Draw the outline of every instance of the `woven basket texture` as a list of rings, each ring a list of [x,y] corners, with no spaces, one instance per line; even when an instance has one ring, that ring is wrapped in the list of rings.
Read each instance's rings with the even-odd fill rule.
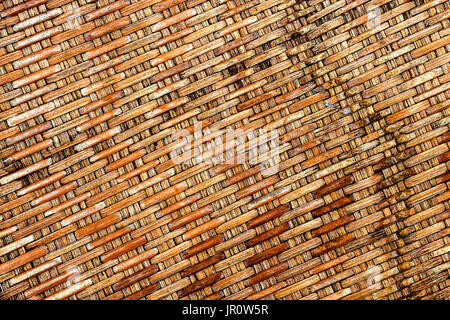
[[[450,299],[449,137],[450,101],[450,1],[438,0],[306,0],[6,0],[0,2],[0,300],[109,299],[188,300],[205,299],[333,299]]]

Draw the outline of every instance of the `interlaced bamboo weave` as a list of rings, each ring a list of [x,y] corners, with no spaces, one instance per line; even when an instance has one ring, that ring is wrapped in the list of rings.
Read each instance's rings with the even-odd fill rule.
[[[450,1],[318,0],[162,0],[7,0],[0,2],[0,299],[449,299],[449,124],[450,106]],[[272,155],[254,162],[248,147],[263,138],[262,131],[278,134],[264,140]],[[221,148],[245,150],[243,161],[224,161],[224,154],[214,153]],[[200,161],[195,153],[180,163],[173,152],[190,147],[207,156]],[[223,133],[230,129],[243,131],[242,140],[229,147]],[[183,132],[191,141],[179,138]]]

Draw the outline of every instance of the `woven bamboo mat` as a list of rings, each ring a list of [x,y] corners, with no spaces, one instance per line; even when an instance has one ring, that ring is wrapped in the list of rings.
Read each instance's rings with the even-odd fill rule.
[[[449,209],[450,1],[319,0],[162,0],[8,0],[0,2],[0,299],[450,299]]]

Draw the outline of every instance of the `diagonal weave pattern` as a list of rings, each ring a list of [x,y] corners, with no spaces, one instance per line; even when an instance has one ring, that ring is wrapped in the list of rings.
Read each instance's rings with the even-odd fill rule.
[[[450,299],[449,209],[450,1],[319,0],[162,0],[4,0],[0,4],[0,299]],[[256,164],[247,151],[244,161],[225,162],[215,151],[227,145],[214,138],[228,129],[277,132],[265,145],[275,153]],[[178,163],[173,152],[190,146],[207,154],[205,162],[193,157]],[[235,147],[244,150],[262,137],[246,134]],[[194,138],[189,142],[176,137],[181,131]],[[196,127],[205,133],[202,140]]]

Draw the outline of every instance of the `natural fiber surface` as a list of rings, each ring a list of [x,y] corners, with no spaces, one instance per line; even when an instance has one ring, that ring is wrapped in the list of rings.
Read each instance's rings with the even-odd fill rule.
[[[162,0],[4,0],[0,4],[0,299],[449,299],[449,211],[450,1],[318,0]],[[263,144],[271,154],[256,159],[250,146]],[[239,140],[224,139],[224,132],[242,132]],[[176,157],[179,150],[195,150],[182,162]],[[219,149],[242,152],[227,158]]]

